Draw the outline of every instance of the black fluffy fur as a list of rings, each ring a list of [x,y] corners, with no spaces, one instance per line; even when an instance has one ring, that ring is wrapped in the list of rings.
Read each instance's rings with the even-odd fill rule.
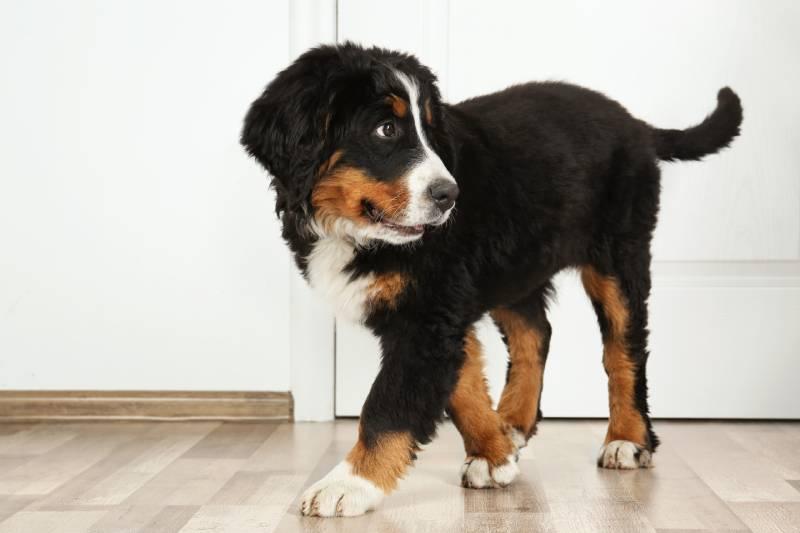
[[[433,120],[425,134],[458,183],[460,194],[450,223],[427,231],[421,241],[411,246],[378,245],[360,249],[349,267],[353,278],[372,272],[405,272],[413,281],[393,309],[375,309],[365,323],[380,338],[383,364],[362,411],[362,425],[369,443],[384,431],[410,431],[421,444],[429,441],[444,410],[462,364],[464,336],[467,329],[492,308],[509,305],[549,328],[545,313],[551,277],[564,268],[588,266],[617,279],[629,306],[628,346],[638,369],[637,404],[650,430],[650,450],[658,444],[649,424],[645,372],[647,357],[647,300],[650,289],[650,244],[659,206],[660,177],[658,161],[695,160],[726,147],[738,133],[743,114],[737,95],[726,87],[719,92],[716,110],[698,125],[684,130],[657,129],[631,116],[620,104],[596,92],[569,84],[552,82],[528,83],[454,104],[442,103],[433,74],[412,56],[386,50],[349,44],[316,48],[303,55],[272,82],[248,111],[241,139],[244,146],[271,173],[285,238],[302,270],[317,237],[303,229],[314,214],[309,200],[321,165],[335,150],[347,145],[346,153],[374,171],[391,155],[370,159],[369,149],[356,141],[368,110],[388,93],[401,91],[390,70],[396,69],[419,81],[422,98],[432,101]],[[606,332],[603,314],[598,312],[601,329]]]

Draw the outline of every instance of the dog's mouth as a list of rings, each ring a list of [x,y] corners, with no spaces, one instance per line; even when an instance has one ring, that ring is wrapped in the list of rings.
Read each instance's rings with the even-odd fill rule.
[[[365,215],[375,224],[379,224],[396,232],[404,235],[413,236],[418,236],[423,234],[425,230],[425,225],[406,225],[400,224],[386,217],[385,213],[366,200],[362,202]]]

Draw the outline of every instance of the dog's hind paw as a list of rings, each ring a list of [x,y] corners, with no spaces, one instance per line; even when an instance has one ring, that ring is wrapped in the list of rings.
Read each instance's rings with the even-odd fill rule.
[[[508,433],[509,437],[517,450],[517,453],[528,444],[528,439],[524,433],[515,427],[511,427]]]
[[[479,457],[468,457],[461,469],[461,483],[463,487],[480,489],[483,488],[489,488],[504,487],[508,485],[520,474],[515,455],[509,455],[506,461],[500,465],[492,466],[486,459]]]
[[[598,459],[598,466],[610,469],[627,469],[646,468],[652,466],[652,456],[651,452],[639,445],[633,442],[622,440],[616,440],[610,442],[602,447]]]

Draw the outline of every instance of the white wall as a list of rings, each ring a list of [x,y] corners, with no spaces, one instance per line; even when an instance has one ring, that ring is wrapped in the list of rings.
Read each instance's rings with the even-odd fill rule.
[[[282,243],[265,174],[244,155],[236,140],[246,106],[289,59],[288,1],[63,2],[51,0],[0,3],[0,389],[220,389],[285,390],[290,388],[289,260]]]
[[[294,390],[298,418],[328,418],[333,412],[333,337],[331,317],[296,276],[280,238],[264,173],[241,150],[236,140],[246,106],[272,76],[303,49],[325,40],[350,38],[408,49],[439,72],[444,94],[453,101],[524,79],[565,78],[609,92],[642,118],[668,128],[693,123],[711,108],[716,87],[728,82],[742,94],[746,111],[745,132],[732,150],[705,163],[666,166],[662,222],[657,233],[653,327],[653,407],[658,416],[672,416],[707,400],[698,384],[675,380],[689,375],[699,381],[722,368],[747,385],[753,417],[785,404],[800,409],[797,397],[780,396],[794,389],[800,333],[792,327],[800,313],[800,182],[796,124],[800,114],[792,94],[800,79],[796,26],[798,3],[788,0],[769,3],[681,0],[667,12],[651,2],[619,1],[596,7],[592,2],[408,1],[399,12],[389,0],[338,0],[309,0],[246,0],[225,4],[210,1],[166,0],[160,2],[32,0],[0,3],[0,389],[217,389]],[[598,337],[591,310],[569,276],[553,321],[563,321],[556,334],[545,393],[548,414],[588,414],[581,405],[569,407],[567,381],[578,385],[591,406],[606,403]],[[341,414],[356,413],[377,364],[377,352],[339,328],[338,394],[348,393],[358,401],[338,401]],[[496,335],[487,341],[495,393],[502,379],[503,354]],[[665,400],[685,402],[672,410]],[[694,393],[673,395],[676,386]]]

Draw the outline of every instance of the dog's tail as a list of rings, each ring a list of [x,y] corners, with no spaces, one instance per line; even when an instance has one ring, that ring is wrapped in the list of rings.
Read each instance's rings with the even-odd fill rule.
[[[724,87],[718,91],[716,109],[699,124],[684,130],[664,129],[653,128],[653,136],[656,153],[659,159],[666,161],[683,160],[700,160],[704,155],[712,154],[728,146],[733,139],[739,134],[743,115],[740,99],[735,92],[728,87]]]

